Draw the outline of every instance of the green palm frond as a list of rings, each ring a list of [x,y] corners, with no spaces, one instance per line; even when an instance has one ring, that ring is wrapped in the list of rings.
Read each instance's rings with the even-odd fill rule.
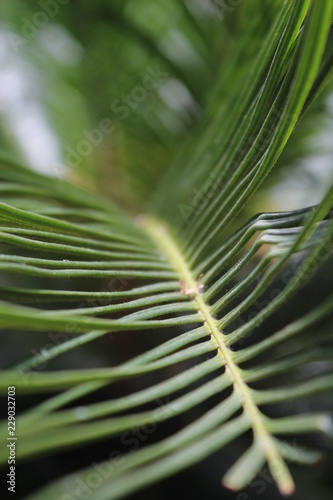
[[[101,477],[90,498],[105,500],[124,497],[203,459],[250,430],[253,442],[223,477],[223,485],[237,491],[249,484],[266,462],[282,495],[290,495],[295,487],[286,461],[308,464],[317,462],[321,453],[288,444],[282,437],[318,432],[333,438],[333,422],[325,411],[272,416],[265,407],[332,391],[332,336],[324,321],[332,313],[333,295],[328,296],[303,315],[259,340],[254,330],[275,313],[326,264],[333,251],[333,184],[318,205],[294,211],[260,213],[234,231],[230,222],[238,222],[244,207],[275,165],[293,131],[332,75],[332,46],[328,43],[333,5],[331,0],[316,1],[274,2],[274,23],[261,37],[261,49],[242,73],[237,66],[237,57],[250,49],[245,35],[235,47],[229,73],[219,75],[201,122],[138,215],[133,218],[108,200],[62,179],[53,179],[27,169],[4,155],[0,158],[0,241],[1,245],[0,328],[25,334],[50,331],[62,333],[62,341],[0,372],[0,391],[5,394],[9,386],[15,386],[18,394],[56,393],[18,416],[19,446],[16,453],[19,460],[77,447],[146,426],[156,426],[214,399],[215,403],[207,412],[195,411],[192,422],[166,438],[126,455],[98,464]],[[132,331],[139,336],[149,330],[158,344],[114,367],[75,369],[63,368],[40,371],[41,365],[108,334]],[[146,375],[147,387],[122,396],[81,406],[80,398],[122,381],[133,380]],[[77,477],[85,483],[96,465],[54,482],[29,498],[62,498],[72,494]],[[156,42],[130,23],[122,9],[115,8],[114,19],[159,58]],[[292,384],[278,377],[321,362],[326,369]],[[178,71],[177,75],[200,102],[204,86]],[[212,49],[208,31],[197,31],[197,49],[204,52]],[[276,291],[254,315],[252,307],[273,285]],[[192,13],[178,6],[186,17],[189,30],[200,30]],[[277,285],[277,277],[293,263],[291,278]],[[172,399],[158,410],[151,405],[164,396]],[[118,289],[101,287],[109,279],[122,284]],[[169,367],[169,377],[163,380],[152,376]],[[0,451],[1,463],[7,463],[6,449]]]

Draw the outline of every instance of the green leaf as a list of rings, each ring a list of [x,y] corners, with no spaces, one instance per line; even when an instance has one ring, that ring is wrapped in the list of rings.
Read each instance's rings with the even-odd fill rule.
[[[225,75],[212,56],[207,64],[216,77],[215,87],[206,105],[207,76],[193,80],[192,71],[171,58],[158,42],[158,34],[146,29],[138,11],[131,15],[125,6],[104,7],[112,28],[125,34],[166,65],[205,109],[200,123],[146,203],[147,210],[137,207],[136,217],[102,197],[69,182],[37,174],[3,155],[0,159],[0,238],[1,246],[0,327],[9,334],[15,330],[30,341],[32,332],[62,334],[62,340],[0,371],[0,391],[5,395],[9,386],[16,386],[17,395],[47,394],[40,403],[17,416],[18,441],[17,460],[25,460],[121,435],[144,425],[153,427],[190,411],[191,422],[157,442],[100,464],[96,464],[49,484],[28,498],[35,499],[71,496],[77,478],[85,483],[93,470],[101,470],[99,484],[85,497],[101,500],[124,497],[200,461],[250,430],[252,443],[224,475],[222,484],[235,491],[247,486],[266,462],[282,496],[294,492],[294,483],[286,461],[312,464],[319,460],[319,452],[282,442],[278,435],[300,435],[315,432],[332,438],[333,423],[325,412],[306,413],[266,414],[266,405],[281,404],[331,391],[333,387],[331,329],[326,323],[332,311],[333,296],[314,302],[312,309],[259,338],[255,329],[279,311],[327,264],[333,250],[333,185],[327,187],[326,193],[316,206],[293,211],[262,213],[248,219],[245,206],[274,167],[299,122],[326,85],[332,73],[331,49],[328,45],[333,7],[332,0],[276,2],[275,21],[260,33],[260,50],[254,50],[250,66],[245,64],[254,29],[261,27],[254,24],[234,41],[234,56]],[[62,356],[91,343],[97,343],[110,333],[126,337],[130,331],[140,340],[148,335],[155,339],[152,349],[142,344],[142,352],[114,366],[76,369],[60,361]],[[189,5],[174,3],[172,12],[178,12],[197,60],[195,66],[197,73],[212,48],[209,33]],[[133,381],[144,380],[142,388],[104,400],[80,405],[81,398],[122,381]],[[292,372],[318,365],[322,368],[296,382],[287,380]],[[274,295],[252,314],[253,310],[274,285]],[[289,280],[277,281],[290,266],[294,268]],[[157,409],[153,405],[163,397],[171,400]],[[105,287],[106,280],[115,280],[120,288]],[[6,450],[1,450],[0,461],[6,464]],[[201,200],[193,202],[193,191]],[[244,60],[244,70],[236,65]],[[8,422],[1,421],[3,432]],[[91,7],[92,18],[98,13]]]

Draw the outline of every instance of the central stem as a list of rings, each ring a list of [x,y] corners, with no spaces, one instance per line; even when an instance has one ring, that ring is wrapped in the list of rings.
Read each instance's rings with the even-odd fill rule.
[[[243,380],[242,371],[235,362],[233,358],[232,352],[225,342],[226,336],[219,330],[217,322],[211,312],[209,304],[205,302],[203,295],[200,294],[197,280],[193,275],[187,263],[178,246],[169,233],[166,225],[152,218],[145,217],[141,219],[143,227],[160,250],[168,259],[173,268],[177,273],[181,282],[185,283],[187,289],[192,291],[190,299],[194,303],[197,310],[210,330],[211,338],[216,346],[223,365],[227,374],[231,378],[234,389],[241,398],[244,412],[247,414],[251,421],[254,437],[262,447],[271,472],[282,494],[287,495],[291,494],[294,489],[294,484],[289,471],[285,463],[275,445],[272,437],[264,423],[263,417],[253,398],[252,390]],[[197,290],[197,293],[193,293],[193,290]]]

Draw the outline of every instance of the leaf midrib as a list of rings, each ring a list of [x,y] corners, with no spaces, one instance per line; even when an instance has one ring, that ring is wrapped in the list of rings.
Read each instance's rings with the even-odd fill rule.
[[[282,495],[290,495],[294,489],[294,483],[288,468],[276,446],[272,436],[265,425],[263,416],[253,398],[251,388],[243,381],[242,371],[233,359],[233,353],[225,341],[225,337],[212,313],[210,305],[206,303],[198,288],[198,281],[195,277],[179,247],[171,235],[166,224],[151,217],[141,217],[140,224],[163,254],[168,260],[179,277],[180,283],[183,282],[188,290],[198,290],[187,298],[192,301],[203,321],[208,327],[212,341],[216,347],[226,373],[230,377],[235,391],[241,399],[244,412],[250,419],[255,441],[261,446],[272,474]],[[225,486],[232,487],[231,483]]]

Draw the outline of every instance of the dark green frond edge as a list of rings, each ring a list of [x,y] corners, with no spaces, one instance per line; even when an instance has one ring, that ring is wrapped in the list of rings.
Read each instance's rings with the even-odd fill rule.
[[[26,331],[74,332],[71,338],[0,374],[0,390],[5,395],[9,386],[15,386],[18,394],[55,391],[54,396],[18,417],[17,424],[20,445],[16,451],[19,460],[104,439],[144,425],[155,425],[191,409],[228,388],[232,389],[231,395],[186,427],[162,441],[62,478],[29,497],[33,499],[73,498],[78,478],[87,485],[93,471],[99,471],[99,481],[91,490],[91,498],[102,500],[120,498],[194,464],[251,429],[253,436],[252,445],[226,473],[222,481],[226,487],[239,490],[246,486],[266,462],[282,495],[292,494],[294,484],[286,462],[315,463],[321,454],[289,445],[278,437],[317,432],[333,437],[333,420],[326,414],[303,414],[270,419],[264,412],[265,406],[315,395],[333,389],[333,373],[325,373],[297,384],[262,390],[254,389],[252,384],[315,362],[333,361],[333,350],[326,345],[332,337],[331,332],[320,327],[321,321],[332,313],[333,295],[302,317],[263,340],[242,348],[242,340],[282,305],[311,278],[332,253],[333,231],[333,184],[317,206],[293,212],[259,214],[230,236],[225,233],[228,224],[239,212],[273,167],[295,127],[332,72],[330,48],[325,48],[332,17],[332,0],[318,2],[303,1],[285,2],[276,23],[268,34],[262,52],[255,61],[248,85],[241,82],[229,100],[222,99],[223,83],[217,92],[214,113],[207,114],[205,127],[200,140],[189,145],[161,184],[146,214],[132,220],[109,202],[61,180],[54,180],[28,170],[3,157],[1,163],[0,241],[8,251],[0,255],[0,269],[7,273],[38,278],[112,278],[140,284],[117,291],[91,292],[4,286],[0,288],[0,328]],[[36,372],[43,363],[110,332],[154,329],[154,335],[165,328],[174,333],[169,340],[119,366],[101,369]],[[182,373],[127,396],[82,407],[61,409],[66,405],[106,385],[173,366],[190,359],[193,365]],[[258,313],[236,328],[232,326],[255,302],[295,256],[301,257],[293,276]],[[199,208],[186,205],[186,219],[182,215],[182,208],[193,185],[209,189],[209,172],[222,181],[213,199],[207,197]],[[174,394],[181,390],[184,394],[158,409],[145,411],[137,410],[143,405]],[[269,350],[294,339],[290,353],[282,358],[269,358]],[[74,308],[67,309],[38,308],[36,304],[62,303],[72,300]],[[237,285],[233,280],[249,263],[253,267]],[[259,355],[267,351],[269,361],[263,362]],[[0,461],[6,463],[7,453],[1,450]],[[179,325],[185,333],[177,334]],[[243,367],[250,360],[251,368]],[[1,422],[3,432],[7,423]]]

